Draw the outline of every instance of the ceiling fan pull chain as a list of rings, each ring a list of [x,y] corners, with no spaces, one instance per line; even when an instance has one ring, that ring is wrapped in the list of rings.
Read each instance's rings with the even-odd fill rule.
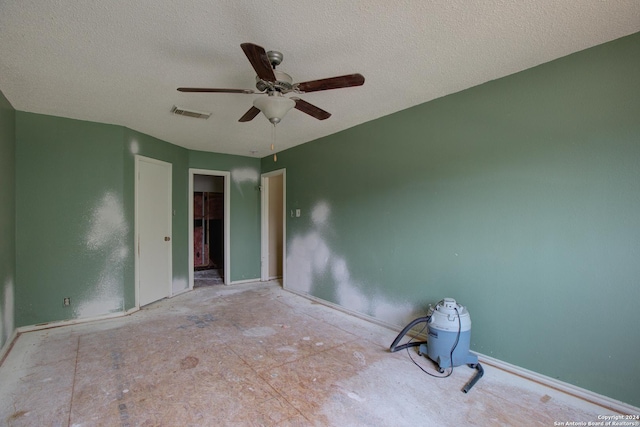
[[[276,139],[276,125],[274,122],[272,130],[272,138],[271,151],[274,151],[275,147]],[[277,155],[275,152],[273,158],[275,163],[276,161],[277,163]]]
[[[271,147],[270,145],[271,151],[274,151],[276,139],[276,125],[274,124],[271,131]]]

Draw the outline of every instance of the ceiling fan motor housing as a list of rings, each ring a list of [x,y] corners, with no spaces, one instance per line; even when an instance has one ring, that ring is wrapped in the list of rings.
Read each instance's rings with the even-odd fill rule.
[[[261,93],[269,89],[278,91],[284,93],[290,92],[293,88],[293,80],[291,76],[283,72],[274,69],[273,71],[276,78],[276,82],[267,82],[263,80],[256,76],[256,87]]]
[[[273,68],[274,68],[279,65],[280,65],[283,59],[283,55],[281,52],[275,51],[268,51],[267,54],[269,61]]]

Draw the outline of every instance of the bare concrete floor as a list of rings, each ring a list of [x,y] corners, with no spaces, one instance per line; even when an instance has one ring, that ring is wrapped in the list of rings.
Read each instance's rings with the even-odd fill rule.
[[[457,368],[448,379],[436,379],[422,373],[409,359],[406,351],[391,353],[387,349],[397,333],[282,290],[276,283],[207,287],[147,306],[142,311],[124,318],[32,332],[21,335],[0,369],[0,424],[11,426],[324,426],[519,426],[534,425],[553,426],[555,422],[596,422],[599,415],[616,413],[486,365],[485,375],[467,395],[460,391],[475,372],[465,366]],[[425,359],[414,356],[430,370],[434,367]]]
[[[223,271],[222,269],[209,269],[207,270],[198,270],[194,271],[194,288],[205,286],[221,285],[224,284]]]

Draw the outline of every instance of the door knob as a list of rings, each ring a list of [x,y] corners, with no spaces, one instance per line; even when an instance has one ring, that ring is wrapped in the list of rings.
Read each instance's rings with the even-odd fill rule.
[[[168,241],[167,242],[171,240],[172,239],[168,236],[165,236],[164,239],[164,241]]]

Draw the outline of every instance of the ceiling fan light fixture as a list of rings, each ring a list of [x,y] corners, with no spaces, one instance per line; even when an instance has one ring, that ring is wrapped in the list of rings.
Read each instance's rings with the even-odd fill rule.
[[[289,110],[296,106],[296,102],[281,95],[270,95],[266,97],[260,97],[254,100],[253,105],[263,113],[271,123],[275,124],[279,123]]]

